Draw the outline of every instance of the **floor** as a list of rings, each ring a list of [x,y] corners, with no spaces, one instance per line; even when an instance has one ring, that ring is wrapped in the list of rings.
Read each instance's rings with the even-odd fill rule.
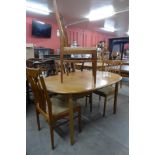
[[[99,99],[97,95],[93,94],[93,111],[91,114],[89,111],[89,105],[85,108],[85,99],[83,98],[78,100],[82,106],[82,132],[78,133],[77,125],[77,121],[75,119],[75,143],[72,147],[70,144],[69,138],[68,125],[64,125],[61,132],[59,129],[56,129],[55,135],[55,149],[53,150],[51,149],[50,136],[49,129],[47,124],[41,117],[41,130],[38,132],[37,128],[34,105],[30,104],[27,105],[26,128],[26,136],[27,140],[26,143],[26,147],[27,155],[65,155],[63,154],[70,155],[94,155],[98,154],[107,155],[129,155],[129,89],[128,80],[124,79],[122,88],[119,88],[117,113],[114,116],[112,113],[112,105],[113,101],[111,98],[108,102],[106,114],[106,117],[102,118],[102,109],[103,107],[101,102],[99,105]],[[102,98],[103,103],[104,98]]]

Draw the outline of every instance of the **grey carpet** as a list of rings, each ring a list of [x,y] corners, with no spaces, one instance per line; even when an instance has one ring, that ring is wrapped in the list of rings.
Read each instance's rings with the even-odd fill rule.
[[[53,150],[51,149],[50,134],[49,129],[47,124],[42,117],[40,120],[41,122],[41,129],[39,132],[37,129],[36,119],[34,105],[30,104],[27,105],[26,128],[26,147],[27,155],[65,155],[63,154],[70,155],[101,155],[99,154],[106,155],[129,155],[129,92],[128,81],[124,80],[122,88],[119,88],[117,113],[114,116],[112,113],[112,109],[113,101],[111,98],[108,102],[106,113],[106,117],[103,118],[102,115],[103,104],[99,104],[99,99],[97,95],[93,94],[93,111],[91,114],[89,111],[89,105],[85,108],[85,98],[79,99],[78,102],[80,102],[82,107],[82,132],[78,134],[77,124],[77,120],[75,120],[75,143],[72,147],[71,144],[70,146],[68,124],[62,126],[62,131],[60,131],[57,128],[54,137],[55,135],[55,149]],[[102,98],[102,103],[104,99]]]

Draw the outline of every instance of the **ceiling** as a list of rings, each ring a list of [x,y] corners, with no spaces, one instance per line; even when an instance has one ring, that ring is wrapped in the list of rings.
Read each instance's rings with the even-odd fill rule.
[[[65,20],[65,24],[69,27],[77,27],[85,29],[87,29],[100,32],[103,33],[108,33],[112,34],[112,33],[118,37],[127,36],[126,32],[128,32],[129,28],[129,0],[57,0],[58,6],[58,8],[63,15]],[[99,8],[110,4],[112,4],[114,8],[114,9],[117,13],[113,16],[105,19],[94,21],[89,21],[85,16],[89,14],[89,12],[93,9]],[[51,11],[50,15],[46,16],[33,13],[27,12],[28,15],[38,16],[46,18],[49,18],[55,21],[55,14],[51,12],[55,11],[54,10],[53,5],[53,0],[28,0],[26,1],[37,2],[43,4],[48,6],[48,7]],[[101,30],[100,28],[103,27],[105,22],[113,22],[116,29],[116,31],[114,32],[109,32]]]

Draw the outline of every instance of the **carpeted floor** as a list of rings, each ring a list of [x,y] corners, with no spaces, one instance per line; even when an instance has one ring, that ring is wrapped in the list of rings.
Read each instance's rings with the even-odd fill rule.
[[[82,132],[78,133],[77,125],[77,121],[75,119],[75,143],[72,147],[71,144],[70,146],[68,124],[62,126],[62,130],[56,129],[55,135],[55,146],[56,146],[55,150],[51,150],[50,136],[49,129],[47,123],[41,117],[41,129],[39,132],[37,129],[36,119],[34,105],[32,104],[27,104],[26,129],[26,136],[27,140],[26,145],[27,151],[27,155],[65,155],[63,154],[70,155],[94,155],[98,154],[107,155],[129,155],[129,91],[128,80],[123,80],[123,84],[122,88],[119,88],[118,99],[118,104],[117,111],[116,115],[113,115],[112,112],[113,99],[108,100],[108,103],[106,113],[106,117],[103,118],[102,115],[103,104],[101,102],[99,105],[99,99],[97,95],[93,94],[93,111],[91,114],[89,110],[89,105],[85,108],[85,98],[79,99],[78,102],[81,103],[82,109]],[[102,98],[102,102],[105,100]]]

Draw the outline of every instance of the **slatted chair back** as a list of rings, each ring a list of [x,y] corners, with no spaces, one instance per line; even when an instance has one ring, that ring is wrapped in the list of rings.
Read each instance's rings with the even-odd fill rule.
[[[33,61],[28,59],[26,61],[26,67],[33,68],[34,66],[33,65]]]
[[[48,95],[48,94],[44,80],[41,74],[41,70],[39,69],[31,68],[27,68],[26,70],[27,78],[31,86],[32,90],[34,94],[35,103],[40,112],[49,122],[51,120],[52,122],[52,103]]]
[[[105,68],[104,66],[105,70],[105,71],[114,73],[119,74],[121,74],[121,69],[122,61],[120,60],[104,60],[104,62]]]

